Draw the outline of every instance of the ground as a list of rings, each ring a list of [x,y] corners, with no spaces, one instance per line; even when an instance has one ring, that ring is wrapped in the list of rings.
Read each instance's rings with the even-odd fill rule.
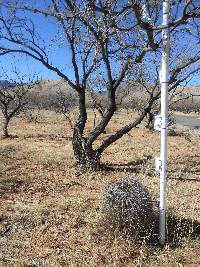
[[[39,120],[35,122],[30,122],[24,117],[15,118],[10,127],[11,139],[0,139],[0,192],[1,196],[0,209],[0,267],[40,267],[84,267],[88,266],[129,267],[135,266],[150,267],[162,266],[193,267],[200,266],[200,236],[199,232],[200,212],[199,198],[200,192],[200,153],[199,132],[177,129],[169,138],[169,165],[167,187],[168,226],[168,242],[164,248],[160,248],[156,243],[146,242],[135,242],[131,236],[120,235],[120,231],[112,231],[104,218],[102,206],[104,190],[110,182],[123,177],[132,177],[138,179],[149,189],[155,202],[155,212],[157,211],[156,202],[159,195],[159,174],[154,171],[154,159],[159,153],[159,133],[150,131],[142,126],[133,130],[105,151],[102,160],[105,166],[104,170],[98,172],[81,174],[75,168],[71,143],[71,131],[67,122],[61,115],[45,111],[40,113]],[[135,115],[122,112],[115,116],[114,121],[108,126],[106,135],[108,135]],[[87,129],[92,126],[94,121],[90,120]]]

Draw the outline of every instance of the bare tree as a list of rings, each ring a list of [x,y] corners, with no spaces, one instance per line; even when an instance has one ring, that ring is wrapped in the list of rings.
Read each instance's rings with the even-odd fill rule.
[[[182,101],[186,100],[191,99],[197,96],[199,94],[194,94],[189,90],[188,86],[190,86],[191,82],[197,78],[200,72],[200,57],[199,53],[200,45],[195,42],[187,43],[185,47],[183,42],[182,46],[177,50],[179,35],[175,31],[171,36],[171,43],[170,64],[169,87],[169,108],[172,109],[176,105]],[[147,58],[140,67],[137,71],[137,74],[134,73],[130,75],[130,79],[133,77],[137,77],[137,81],[135,87],[140,88],[140,96],[143,101],[146,99],[150,99],[154,97],[157,99],[151,107],[146,115],[147,119],[147,127],[151,129],[153,128],[154,115],[160,112],[160,102],[158,101],[160,98],[160,67],[159,56],[158,52],[151,56],[151,61]],[[139,112],[142,112],[143,108],[138,102],[137,104],[138,108],[140,108]],[[132,85],[128,85],[127,92],[131,93],[129,86],[132,86],[133,82],[132,81]],[[134,104],[132,108],[136,109],[135,108]],[[132,102],[129,100],[130,104]]]
[[[73,129],[73,124],[74,126],[72,115],[73,111],[74,110],[77,104],[77,100],[73,94],[67,94],[64,92],[60,90],[58,91],[57,91],[55,100],[53,104],[54,108],[57,113],[63,114],[66,119],[68,122],[71,129]]]
[[[27,96],[29,88],[33,85],[25,83],[24,80],[25,76],[19,78],[19,74],[16,70],[15,73],[18,77],[17,82],[16,80],[12,80],[1,83],[0,88],[0,108],[2,112],[4,118],[3,129],[3,135],[6,139],[10,136],[8,130],[9,124],[12,119],[23,111],[28,102]],[[5,74],[3,77],[5,78]]]
[[[31,57],[44,65],[45,67],[54,72],[63,79],[78,93],[79,109],[79,117],[74,127],[73,142],[73,148],[76,161],[79,167],[83,169],[95,169],[99,168],[101,155],[107,147],[142,122],[156,100],[160,97],[159,93],[149,98],[138,118],[104,139],[98,147],[94,148],[93,144],[103,132],[112,118],[117,108],[116,99],[116,93],[120,85],[124,83],[128,77],[129,70],[136,67],[141,64],[147,55],[160,49],[161,45],[161,31],[163,27],[160,23],[161,13],[161,1],[145,1],[146,5],[145,7],[143,1],[125,1],[111,0],[89,1],[53,0],[49,1],[50,5],[45,3],[39,3],[33,7],[30,3],[19,1],[12,1],[6,0],[1,4],[0,19],[1,24],[0,43],[0,55],[4,56],[11,53],[20,53]],[[104,88],[107,92],[107,105],[104,115],[97,125],[86,136],[85,131],[87,119],[86,96],[86,90],[90,79],[93,79],[97,74],[102,76]],[[172,31],[184,28],[187,21],[197,21],[200,16],[199,5],[196,1],[188,0],[190,1],[174,1],[171,10],[171,14],[170,30]],[[52,45],[46,43],[45,38],[37,28],[35,21],[39,16],[43,16],[46,21],[50,20],[55,22],[55,28],[57,28],[56,37],[52,42]],[[52,62],[50,47],[54,47],[55,40],[59,40],[56,44],[56,48],[68,47],[68,60],[72,64],[63,70],[63,66],[58,66],[56,62]],[[171,80],[175,77],[177,73],[173,73]],[[74,75],[71,77],[71,67]]]

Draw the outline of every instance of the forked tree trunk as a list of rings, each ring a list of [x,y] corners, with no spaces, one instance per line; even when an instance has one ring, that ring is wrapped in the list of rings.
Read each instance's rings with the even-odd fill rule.
[[[100,157],[99,153],[92,149],[87,147],[86,140],[78,134],[76,130],[74,130],[73,139],[72,144],[73,142],[73,150],[76,162],[78,168],[81,172],[92,171],[96,171],[100,169]]]
[[[99,169],[100,167],[100,157],[99,153],[98,153],[92,149],[92,145],[88,146],[86,138],[84,137],[84,133],[85,125],[87,120],[87,116],[85,100],[85,92],[84,87],[79,93],[79,116],[77,121],[74,127],[73,139],[72,142],[75,159],[78,168],[81,172],[90,171],[95,171]]]

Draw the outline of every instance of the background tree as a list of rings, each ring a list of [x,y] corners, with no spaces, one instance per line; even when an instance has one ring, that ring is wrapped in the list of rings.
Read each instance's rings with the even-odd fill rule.
[[[29,89],[33,87],[33,84],[31,84],[29,79],[29,83],[25,82],[26,78],[26,75],[20,75],[16,69],[14,72],[16,79],[9,79],[5,73],[2,74],[4,79],[5,79],[5,77],[10,80],[6,80],[0,84],[0,108],[2,112],[4,120],[3,125],[3,135],[6,139],[10,136],[8,132],[8,129],[10,121],[16,116],[20,114],[25,108],[28,103],[28,95]]]
[[[191,111],[192,109],[191,105],[195,106],[197,99],[198,93],[192,88],[192,84],[198,76],[200,72],[200,57],[199,53],[200,49],[200,43],[196,42],[192,42],[189,44],[183,41],[179,48],[179,40],[184,37],[178,32],[174,31],[171,35],[170,64],[169,85],[169,109],[173,110],[179,106],[179,111],[185,111],[187,106]],[[160,89],[160,56],[159,51],[148,57],[145,58],[136,71],[134,69],[130,72],[129,81],[124,88],[122,86],[120,94],[123,98],[122,105],[130,108],[140,113],[142,113],[145,102],[150,100],[153,96],[157,99],[151,107],[146,115],[147,119],[147,127],[153,128],[154,115],[160,113],[160,100],[159,102],[161,92]],[[193,105],[189,100],[189,99],[193,100]]]
[[[65,94],[67,93],[60,90],[57,92],[56,93],[56,97],[52,104],[56,112],[61,114],[64,115],[64,116],[68,122],[71,129],[73,129],[74,122],[73,121],[73,111],[75,108],[77,104],[77,100],[75,96],[72,94]]]
[[[79,109],[79,116],[74,126],[73,147],[76,163],[83,169],[99,169],[101,155],[107,147],[142,122],[154,103],[161,94],[154,95],[148,99],[137,119],[131,122],[104,139],[99,146],[94,149],[93,145],[111,120],[117,108],[116,99],[116,93],[120,85],[127,81],[130,70],[138,67],[149,53],[157,51],[161,48],[161,31],[163,27],[160,23],[161,19],[161,1],[148,1],[143,2],[133,1],[104,0],[100,1],[89,1],[52,0],[47,3],[38,3],[32,7],[31,2],[18,1],[14,2],[7,0],[1,4],[0,20],[1,24],[0,43],[0,55],[4,56],[11,53],[20,53],[31,57],[41,63],[50,70],[55,72],[59,77],[63,79],[78,93]],[[104,88],[107,93],[107,105],[103,117],[93,129],[86,135],[84,130],[87,122],[86,91],[89,81],[97,75],[101,75]],[[188,21],[192,23],[200,17],[199,4],[195,1],[173,1],[171,11],[170,31],[183,30]],[[45,36],[37,26],[36,20],[42,17],[45,22],[54,22],[55,30],[55,36],[60,38],[53,38],[52,44],[47,43]],[[63,68],[52,60],[50,49],[63,47],[69,53]],[[71,69],[66,67],[69,62]]]

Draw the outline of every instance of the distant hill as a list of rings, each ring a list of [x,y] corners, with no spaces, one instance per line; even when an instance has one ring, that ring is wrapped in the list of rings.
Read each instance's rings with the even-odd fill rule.
[[[42,107],[47,108],[52,105],[52,103],[56,101],[58,91],[61,92],[69,99],[73,98],[78,99],[78,95],[76,91],[69,86],[65,81],[61,80],[56,81],[54,80],[42,80],[37,82],[30,91],[31,97],[31,101],[36,103],[40,102]],[[142,108],[145,104],[147,100],[148,96],[146,89],[151,89],[149,87],[152,87],[147,85],[146,84],[146,88],[135,82],[130,81],[119,88],[116,93],[116,101],[119,106],[123,107],[127,107],[134,108],[134,106]],[[200,101],[200,86],[192,86],[190,87],[178,87],[176,92],[180,93],[176,97],[184,99],[177,103],[172,108],[177,109],[195,110],[199,109]],[[100,94],[94,91],[93,94],[94,98],[104,106],[108,105],[107,104],[107,93],[105,92]],[[86,92],[86,104],[89,108],[93,106],[93,98],[91,98],[91,94],[88,89]],[[186,95],[194,95],[194,97],[188,99]],[[155,91],[159,91],[161,86],[158,86]]]
[[[8,88],[9,87],[14,86],[14,84],[6,80],[0,80],[0,90],[3,90]]]

